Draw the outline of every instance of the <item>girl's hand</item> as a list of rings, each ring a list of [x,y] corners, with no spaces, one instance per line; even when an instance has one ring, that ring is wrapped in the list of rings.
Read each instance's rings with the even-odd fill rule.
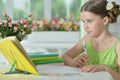
[[[82,54],[75,59],[73,64],[77,66],[78,67],[83,67],[85,64],[86,63],[88,62],[88,56],[86,54]]]
[[[81,72],[92,72],[105,71],[105,70],[107,66],[100,64],[96,65],[91,65],[85,66],[81,68]]]

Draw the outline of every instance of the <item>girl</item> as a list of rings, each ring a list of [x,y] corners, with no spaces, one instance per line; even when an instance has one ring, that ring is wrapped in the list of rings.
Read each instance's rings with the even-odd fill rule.
[[[109,2],[106,0],[90,0],[86,2],[81,9],[80,17],[83,22],[85,31],[87,32],[87,35],[83,38],[71,49],[63,55],[64,63],[67,65],[76,67],[80,67],[82,72],[93,72],[102,71],[106,71],[110,73],[112,73],[111,74],[115,80],[120,80],[120,42],[119,38],[115,36],[109,32],[108,27],[110,23],[115,23],[117,20],[117,18],[120,13],[120,9],[119,5],[114,2]],[[84,54],[83,41],[85,41],[86,45],[87,53],[87,54],[88,55]],[[78,54],[83,53],[80,55]]]

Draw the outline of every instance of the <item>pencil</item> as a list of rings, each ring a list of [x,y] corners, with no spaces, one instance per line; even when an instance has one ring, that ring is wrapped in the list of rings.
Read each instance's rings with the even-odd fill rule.
[[[84,53],[87,54],[86,44],[84,40],[83,42],[83,45]]]

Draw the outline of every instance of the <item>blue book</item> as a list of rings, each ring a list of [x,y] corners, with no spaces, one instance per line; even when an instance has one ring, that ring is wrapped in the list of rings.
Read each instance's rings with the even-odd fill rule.
[[[33,53],[28,53],[28,54],[30,58],[34,58],[47,57],[55,57],[60,55],[56,52],[31,52]]]

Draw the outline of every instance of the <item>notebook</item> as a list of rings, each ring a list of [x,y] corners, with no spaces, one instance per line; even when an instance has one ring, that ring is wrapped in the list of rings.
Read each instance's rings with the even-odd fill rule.
[[[8,60],[10,64],[15,65],[15,69],[18,70],[28,72],[33,74],[38,75],[39,73],[35,66],[32,62],[32,61],[24,49],[21,45],[17,38],[14,36],[12,37],[8,37],[4,39],[0,40],[0,51],[4,57]]]

